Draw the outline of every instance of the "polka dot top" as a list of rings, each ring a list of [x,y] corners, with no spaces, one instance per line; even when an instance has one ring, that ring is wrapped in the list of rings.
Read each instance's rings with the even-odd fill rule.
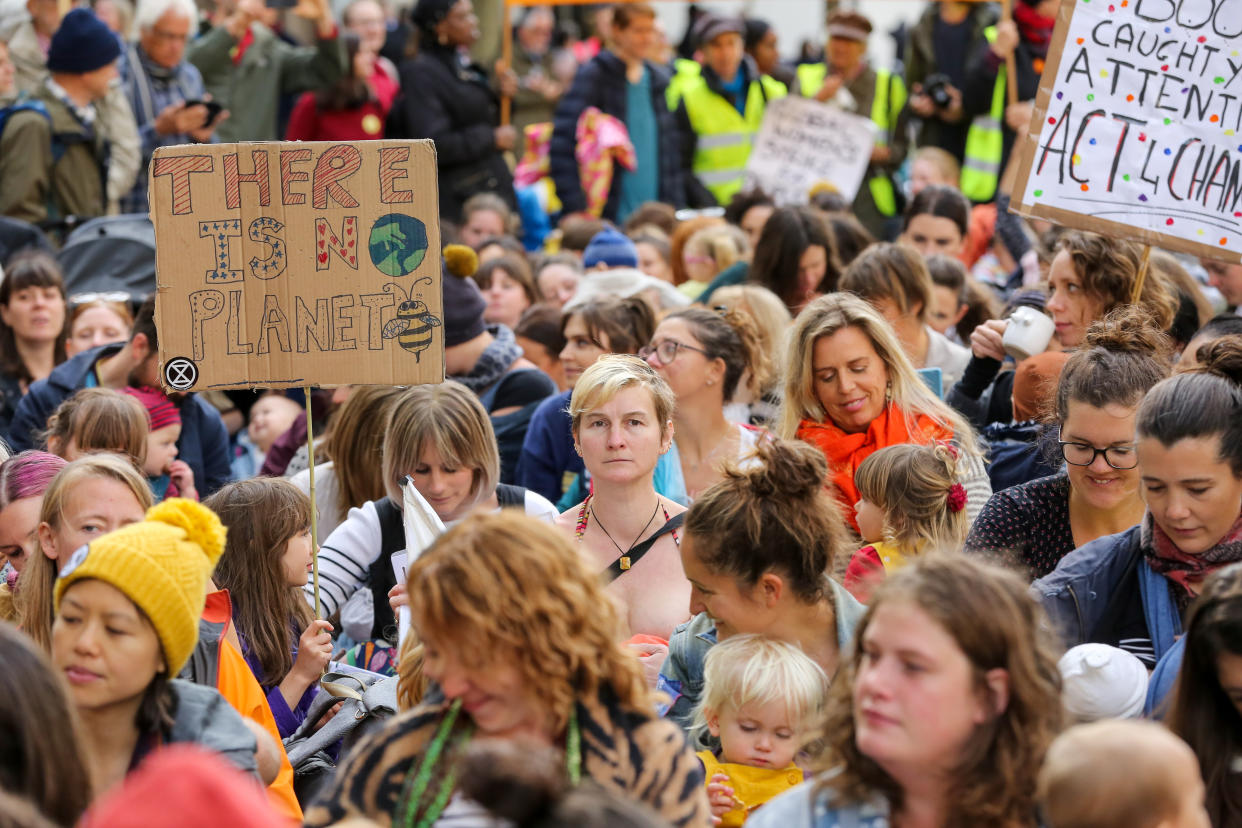
[[[994,493],[985,505],[972,527],[965,543],[967,553],[977,555],[1005,565],[1023,570],[1032,580],[1051,574],[1063,557],[1075,549],[1069,515],[1070,486],[1067,475],[1062,473],[1038,479]]]

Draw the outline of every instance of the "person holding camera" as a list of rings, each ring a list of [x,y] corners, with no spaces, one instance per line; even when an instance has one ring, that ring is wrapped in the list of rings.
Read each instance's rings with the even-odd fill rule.
[[[910,90],[909,108],[920,121],[917,132],[917,146],[936,146],[952,154],[960,165],[964,160],[969,121],[965,116],[963,97],[967,77],[965,56],[974,54],[986,40],[984,31],[996,23],[996,11],[990,4],[962,2],[929,2],[923,14],[910,32],[906,54],[906,83]]]
[[[347,72],[347,58],[327,0],[242,0],[220,0],[216,6],[217,18],[207,32],[186,46],[187,59],[197,67],[212,98],[230,112],[229,120],[219,122],[218,139],[223,142],[279,140],[278,118],[280,96],[330,87]],[[314,26],[317,39],[315,46],[298,47],[290,45],[273,31],[281,9],[288,9]]]

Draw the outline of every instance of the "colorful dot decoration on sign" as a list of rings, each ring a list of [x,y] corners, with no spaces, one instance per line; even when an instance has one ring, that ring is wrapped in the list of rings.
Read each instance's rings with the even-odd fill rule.
[[[1094,101],[1095,97],[1094,93],[1089,93],[1087,96],[1087,100],[1090,101]]]
[[[1080,185],[1080,187],[1081,191],[1085,192],[1089,191],[1089,185],[1085,183],[1084,183]]]
[[[1174,219],[1172,218],[1167,218],[1165,224],[1166,222],[1166,225],[1170,226],[1174,224]]]
[[[1127,182],[1131,180],[1131,178],[1130,174],[1126,173],[1127,174],[1123,174],[1123,180]]]
[[[1223,246],[1227,245],[1228,240],[1227,237],[1222,237],[1219,241],[1219,245]]]
[[[1041,197],[1043,194],[1043,190],[1041,189],[1036,189],[1033,193],[1035,197]]]
[[[1138,197],[1140,201],[1146,202],[1148,199],[1146,195],[1141,193]]]

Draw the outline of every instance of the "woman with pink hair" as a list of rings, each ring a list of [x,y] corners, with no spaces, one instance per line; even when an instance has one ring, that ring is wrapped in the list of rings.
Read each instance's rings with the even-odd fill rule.
[[[0,464],[0,566],[4,579],[0,586],[0,619],[15,621],[12,598],[17,576],[30,554],[38,553],[37,530],[43,495],[57,473],[67,462],[61,458],[43,451],[31,450],[16,455]]]

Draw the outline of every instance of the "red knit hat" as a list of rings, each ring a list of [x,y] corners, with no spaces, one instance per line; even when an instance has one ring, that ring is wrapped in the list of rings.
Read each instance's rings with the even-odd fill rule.
[[[180,409],[159,389],[147,386],[122,388],[123,392],[134,397],[143,405],[147,412],[150,430],[154,431],[170,425],[181,425]]]
[[[241,828],[287,828],[288,822],[276,813],[259,785],[216,755],[191,744],[175,744],[155,751],[116,789],[96,802],[79,823],[79,828],[160,828],[174,824],[182,828],[213,828],[224,824]]]

